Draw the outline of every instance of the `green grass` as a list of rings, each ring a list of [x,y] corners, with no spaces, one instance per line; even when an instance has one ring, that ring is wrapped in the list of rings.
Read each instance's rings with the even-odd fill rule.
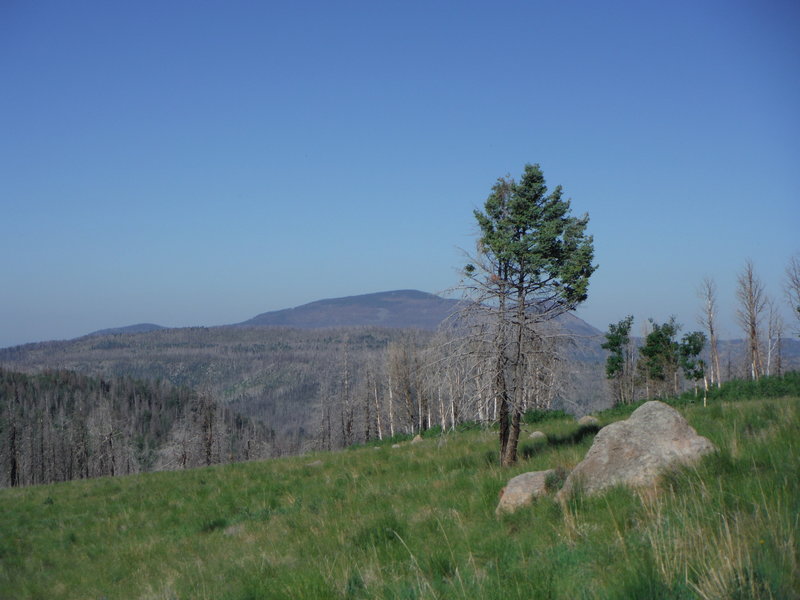
[[[576,497],[563,507],[547,497],[513,515],[494,517],[499,492],[507,480],[521,472],[576,465],[591,444],[592,436],[568,418],[538,420],[525,428],[547,432],[548,443],[522,441],[520,454],[527,457],[511,470],[496,466],[496,432],[471,429],[392,449],[388,444],[349,451],[176,472],[101,479],[0,491],[0,599],[244,599],[590,598],[799,598],[800,586],[800,399],[793,397],[681,406],[689,421],[721,449],[693,468],[668,473],[657,496],[619,488],[593,498]],[[628,415],[624,410],[599,415],[602,424]]]

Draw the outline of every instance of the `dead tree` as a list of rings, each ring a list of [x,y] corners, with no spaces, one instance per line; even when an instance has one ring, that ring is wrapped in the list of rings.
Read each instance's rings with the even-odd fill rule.
[[[762,283],[755,273],[752,261],[748,259],[745,264],[744,270],[739,274],[736,295],[739,302],[739,307],[737,311],[737,319],[746,335],[748,364],[751,380],[758,380],[762,374],[763,370],[761,351],[761,323],[767,300]]]
[[[800,253],[790,258],[789,262],[786,269],[786,276],[784,289],[787,301],[791,309],[791,313],[796,317],[797,321],[795,333],[800,337]]]
[[[781,351],[782,339],[784,331],[784,323],[779,309],[771,297],[767,301],[767,328],[766,351],[766,369],[765,374],[768,376],[773,374],[773,356],[775,359],[775,374],[780,375],[782,367],[781,362]]]
[[[721,386],[721,375],[718,344],[718,334],[716,324],[717,308],[716,285],[713,279],[706,277],[703,281],[699,291],[699,295],[703,303],[703,307],[701,315],[698,319],[699,324],[707,331],[710,345],[711,363],[711,381],[712,385]]]

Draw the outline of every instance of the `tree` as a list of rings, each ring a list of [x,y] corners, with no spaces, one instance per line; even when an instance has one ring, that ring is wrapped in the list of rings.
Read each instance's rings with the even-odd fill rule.
[[[781,352],[782,340],[784,333],[784,324],[782,316],[776,302],[769,298],[767,300],[767,327],[766,350],[766,369],[765,374],[768,376],[773,374],[772,363],[775,356],[775,374],[780,375],[782,367],[781,362]]]
[[[484,211],[473,211],[481,231],[476,256],[464,269],[466,291],[473,301],[468,310],[479,310],[483,315],[477,319],[481,331],[488,322],[489,335],[486,339],[492,364],[492,392],[498,407],[500,461],[503,466],[515,463],[524,399],[523,381],[528,363],[543,345],[542,324],[577,306],[587,299],[589,278],[597,267],[593,263],[593,238],[586,234],[588,215],[578,218],[570,216],[570,201],[562,198],[562,189],[559,185],[549,194],[541,167],[527,164],[519,183],[509,176],[498,179],[484,205]]]
[[[698,330],[684,335],[679,346],[680,364],[686,379],[695,382],[695,394],[697,389],[697,382],[701,379],[705,380],[704,391],[707,392],[708,385],[705,376],[705,363],[699,356],[706,344],[706,335]],[[706,401],[706,394],[704,394],[704,406]]]
[[[721,375],[716,324],[717,305],[716,290],[716,285],[713,279],[707,277],[703,280],[699,294],[700,297],[703,302],[703,311],[701,317],[698,319],[700,324],[708,333],[708,339],[710,343],[711,364],[710,375],[712,384],[716,383],[717,387],[721,387]]]
[[[736,294],[740,304],[737,314],[737,319],[745,332],[747,337],[747,350],[750,373],[753,380],[758,380],[762,373],[762,363],[760,345],[760,331],[762,318],[767,302],[763,285],[755,273],[753,263],[748,259],[742,272],[739,276]]]
[[[637,365],[647,382],[653,382],[660,390],[661,395],[666,396],[670,390],[670,382],[672,382],[672,392],[678,392],[679,343],[674,339],[681,327],[672,316],[669,321],[660,325],[651,319],[649,321],[652,329],[646,336],[644,345],[640,350],[641,359]],[[649,383],[646,389],[650,389]]]
[[[615,404],[625,404],[633,401],[633,350],[631,346],[630,333],[634,317],[630,315],[617,323],[609,325],[609,330],[605,335],[606,341],[600,346],[610,352],[606,362],[606,374],[608,379],[613,380],[614,386]]]
[[[786,268],[785,293],[793,315],[797,318],[797,327],[796,334],[800,336],[800,254],[791,257],[789,263]]]

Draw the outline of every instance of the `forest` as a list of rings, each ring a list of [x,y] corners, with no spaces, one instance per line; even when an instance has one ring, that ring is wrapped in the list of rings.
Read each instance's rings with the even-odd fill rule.
[[[257,421],[243,418],[205,396],[187,388],[179,388],[165,382],[147,382],[126,377],[96,378],[65,370],[49,370],[33,375],[0,369],[0,486],[17,486],[190,467],[272,456],[272,432]]]

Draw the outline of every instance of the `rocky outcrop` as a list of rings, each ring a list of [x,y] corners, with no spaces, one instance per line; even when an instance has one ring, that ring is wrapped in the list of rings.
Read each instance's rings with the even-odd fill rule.
[[[501,492],[499,504],[496,509],[496,514],[515,512],[519,508],[531,504],[534,499],[547,493],[546,486],[546,481],[548,476],[555,473],[555,470],[550,470],[524,473],[511,479],[506,486]]]
[[[636,487],[652,486],[663,471],[675,465],[692,463],[716,448],[709,440],[699,435],[675,409],[661,402],[651,400],[635,410],[627,420],[615,422],[600,430],[586,456],[569,475],[562,489],[555,498],[563,501],[579,486],[584,493],[591,494],[621,484]]]

